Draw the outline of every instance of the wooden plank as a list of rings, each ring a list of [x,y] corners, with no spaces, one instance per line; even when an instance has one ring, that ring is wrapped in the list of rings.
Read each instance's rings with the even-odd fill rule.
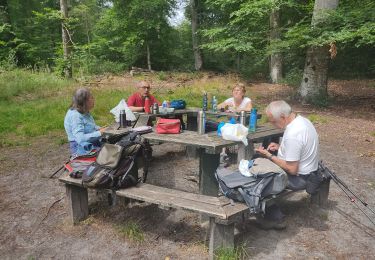
[[[72,223],[75,224],[84,219],[88,216],[88,196],[87,189],[73,185],[67,184],[65,184],[66,190],[66,200],[68,211],[69,216]]]
[[[227,216],[221,206],[217,205],[210,204],[205,202],[206,199],[213,199],[213,197],[195,194],[194,196],[190,197],[190,195],[186,194],[183,196],[170,192],[171,190],[166,188],[154,186],[152,189],[147,189],[143,188],[133,187],[126,189],[120,190],[115,193],[119,196],[135,199],[147,202],[156,204],[167,207],[179,208],[197,212],[203,213],[216,218],[223,219],[227,219]],[[195,196],[200,196],[200,201],[196,200]],[[215,204],[219,204],[218,200]]]
[[[82,179],[72,178],[71,178],[67,172],[65,173],[59,177],[59,181],[63,182],[63,183],[77,186],[82,187],[83,187],[82,183]]]

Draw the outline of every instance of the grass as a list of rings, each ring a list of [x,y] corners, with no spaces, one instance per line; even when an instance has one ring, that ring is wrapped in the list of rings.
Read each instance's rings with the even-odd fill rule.
[[[375,137],[375,131],[374,131],[369,134],[374,137]]]
[[[237,247],[233,249],[234,248],[223,248],[223,247],[216,249],[214,253],[215,255],[215,259],[220,260],[235,260],[248,259],[249,257],[244,245],[241,245]]]
[[[125,237],[137,243],[143,242],[144,240],[144,235],[141,229],[138,224],[132,221],[130,221],[122,225],[116,225],[115,228],[116,230],[120,235]]]
[[[310,114],[308,117],[309,120],[313,123],[326,123],[328,122],[328,118],[325,117],[320,115],[314,114]]]

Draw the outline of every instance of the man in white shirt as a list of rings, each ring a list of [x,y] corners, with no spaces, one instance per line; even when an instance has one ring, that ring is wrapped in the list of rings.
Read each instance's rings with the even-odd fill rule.
[[[263,156],[269,159],[273,162],[278,165],[288,173],[288,188],[295,190],[302,190],[306,188],[306,182],[311,173],[317,171],[319,159],[319,142],[318,135],[313,125],[308,119],[294,113],[289,104],[282,100],[280,101],[275,101],[270,103],[266,109],[266,113],[269,120],[274,126],[285,130],[281,143],[282,144],[270,143],[267,148],[263,147],[257,148],[256,151]],[[272,154],[277,151],[277,156]],[[281,216],[280,212],[275,215]]]

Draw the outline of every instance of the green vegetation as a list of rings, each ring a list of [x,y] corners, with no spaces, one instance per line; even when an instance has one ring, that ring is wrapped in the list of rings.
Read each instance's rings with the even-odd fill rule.
[[[313,123],[326,123],[328,122],[328,118],[326,117],[315,114],[310,114],[308,117],[309,120]]]
[[[122,225],[116,225],[115,228],[119,234],[137,243],[143,242],[144,240],[144,235],[141,229],[138,224],[132,221],[130,221]]]
[[[235,260],[248,259],[249,257],[244,245],[242,245],[233,249],[231,248],[218,248],[214,253],[216,258],[214,259],[223,260]]]

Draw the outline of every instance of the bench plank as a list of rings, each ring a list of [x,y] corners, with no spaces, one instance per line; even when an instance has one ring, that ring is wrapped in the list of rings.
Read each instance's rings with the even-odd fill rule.
[[[173,191],[172,193],[170,189],[152,185],[148,184],[141,184],[141,185],[117,191],[116,195],[125,197],[135,199],[168,207],[179,208],[202,213],[220,219],[227,219],[228,217],[227,212],[223,209],[221,201],[217,197],[213,197],[204,195],[196,194],[180,191]],[[205,201],[209,201],[208,203]]]

